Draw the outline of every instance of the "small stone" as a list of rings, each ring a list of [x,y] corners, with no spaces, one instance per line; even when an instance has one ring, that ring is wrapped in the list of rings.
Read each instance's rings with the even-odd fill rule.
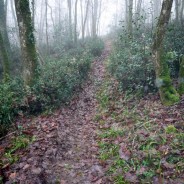
[[[33,158],[30,158],[26,161],[30,164],[33,163]]]
[[[98,150],[98,148],[96,147],[92,147],[91,150],[93,152],[97,152]]]
[[[40,146],[40,145],[37,141],[36,144],[35,142],[33,146],[36,148],[39,148]]]
[[[29,169],[30,165],[28,164],[26,164],[23,168],[24,171]]]
[[[19,166],[20,170],[21,169],[25,166],[25,163],[20,163]]]
[[[42,171],[42,169],[40,168],[33,168],[32,171],[33,174],[39,175]]]

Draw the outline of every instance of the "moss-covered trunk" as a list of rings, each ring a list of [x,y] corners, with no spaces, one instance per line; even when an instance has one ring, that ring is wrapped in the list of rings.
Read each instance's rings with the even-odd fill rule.
[[[181,59],[180,67],[179,76],[179,90],[178,90],[180,95],[183,95],[184,93],[184,55]]]
[[[6,81],[9,77],[10,71],[9,60],[7,51],[4,44],[3,37],[1,31],[0,32],[0,54],[2,58],[3,68],[3,79]]]
[[[17,18],[19,29],[19,34],[21,47],[23,63],[23,77],[26,85],[30,86],[33,85],[38,76],[38,59],[36,50],[34,34],[33,35],[34,29],[34,28],[29,5],[29,0],[15,0],[15,6]]]
[[[152,51],[154,64],[155,66],[156,78],[156,83],[159,89],[160,96],[161,100],[164,105],[171,105],[179,101],[179,96],[172,84],[172,81],[170,77],[170,72],[167,64],[166,55],[164,52],[163,46],[163,42],[166,30],[170,16],[173,2],[173,0],[164,0],[162,6],[161,14],[160,15],[157,26],[155,34],[153,46]]]

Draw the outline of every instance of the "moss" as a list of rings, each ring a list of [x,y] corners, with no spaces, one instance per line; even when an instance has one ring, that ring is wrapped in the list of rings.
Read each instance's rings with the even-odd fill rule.
[[[179,87],[178,91],[180,95],[184,94],[184,55],[181,60],[180,66],[179,77]]]
[[[170,87],[161,87],[160,90],[160,94],[162,103],[167,106],[175,104],[175,103],[179,102],[179,95],[173,86],[168,86]]]
[[[168,85],[169,87],[172,82],[171,78],[167,76],[161,76],[162,82],[163,82],[163,86],[166,86],[167,87]]]
[[[159,74],[159,79],[162,80],[162,84],[159,89],[161,100],[163,104],[168,106],[171,105],[175,104],[175,103],[179,102],[179,95],[175,89],[172,84],[172,81],[170,75],[170,71],[167,62],[167,58],[162,51],[160,54],[160,67],[158,71],[157,71]]]

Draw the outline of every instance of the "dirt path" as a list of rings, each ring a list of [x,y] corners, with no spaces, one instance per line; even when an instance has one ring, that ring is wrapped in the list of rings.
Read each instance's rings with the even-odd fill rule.
[[[98,87],[103,81],[105,71],[103,63],[108,56],[110,49],[110,45],[108,42],[102,56],[93,63],[92,70],[90,74],[89,79],[84,86],[82,91],[77,98],[72,101],[69,106],[60,110],[50,117],[39,117],[33,120],[37,128],[33,131],[36,136],[36,141],[31,145],[29,147],[26,154],[22,156],[21,160],[12,167],[10,177],[13,180],[6,183],[12,183],[12,181],[16,181],[17,183],[28,184],[45,184],[49,183],[70,184],[87,184],[94,183],[98,184],[105,183],[103,180],[104,172],[102,167],[101,167],[97,158],[98,150],[96,143],[96,131],[98,128],[98,124],[93,121],[97,106],[97,102],[95,98]]]

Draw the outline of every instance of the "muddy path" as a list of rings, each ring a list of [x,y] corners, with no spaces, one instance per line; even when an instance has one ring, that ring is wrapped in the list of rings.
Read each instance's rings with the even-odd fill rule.
[[[89,78],[84,85],[83,88],[78,97],[71,101],[68,107],[62,108],[49,117],[38,117],[31,121],[31,123],[35,128],[33,133],[34,133],[36,141],[28,147],[25,154],[23,154],[20,160],[10,168],[9,179],[7,183],[36,184],[48,184],[52,183],[67,184],[86,184],[97,183],[95,184],[109,183],[105,180],[103,167],[100,164],[98,157],[97,137],[96,133],[99,125],[93,120],[97,109],[96,93],[101,83],[103,83],[105,72],[104,62],[108,57],[110,50],[110,43],[106,43],[105,48],[101,56],[93,62],[91,71],[89,75]]]

